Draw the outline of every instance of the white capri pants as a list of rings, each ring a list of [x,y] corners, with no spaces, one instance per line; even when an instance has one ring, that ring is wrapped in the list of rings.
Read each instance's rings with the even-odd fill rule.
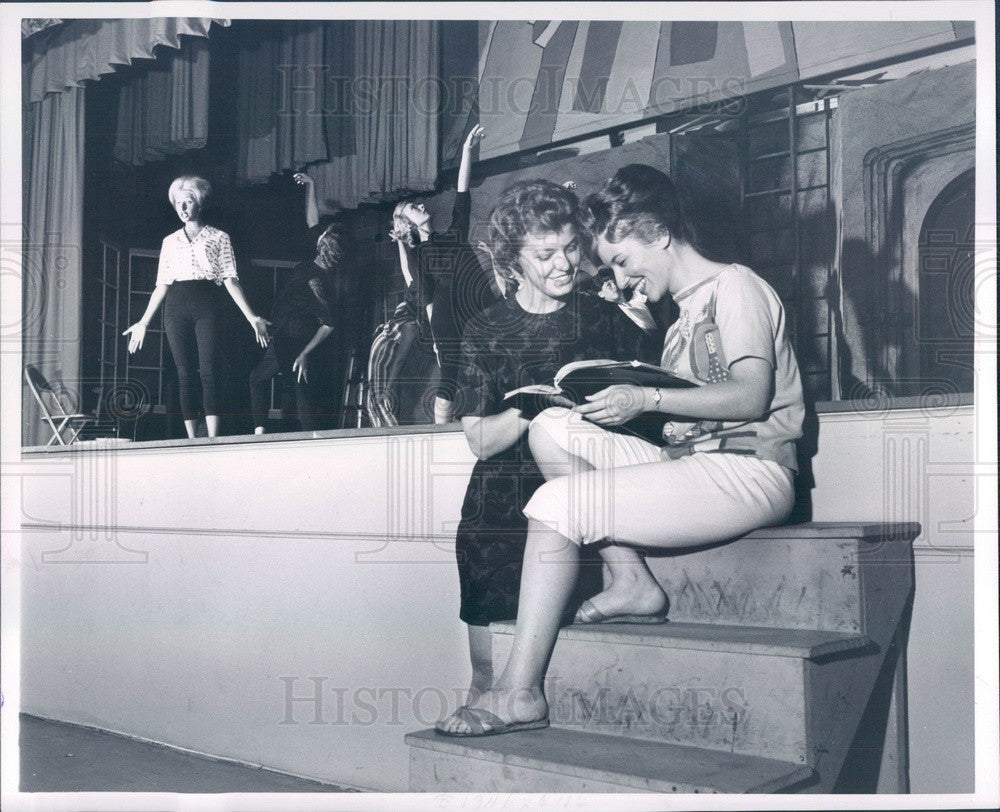
[[[789,516],[794,500],[793,473],[778,463],[747,455],[699,452],[674,460],[661,458],[659,447],[638,437],[609,432],[566,408],[551,408],[542,412],[531,424],[531,432],[545,431],[563,450],[590,463],[596,470],[552,479],[538,489],[523,510],[527,516],[545,524],[579,545],[605,540],[653,548],[696,546],[732,539],[758,528],[780,524]]]

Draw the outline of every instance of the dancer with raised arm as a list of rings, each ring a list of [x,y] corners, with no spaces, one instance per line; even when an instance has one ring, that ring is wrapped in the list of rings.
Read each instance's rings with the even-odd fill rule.
[[[434,232],[431,214],[423,204],[404,200],[395,207],[391,236],[400,244],[402,270],[407,282],[407,299],[411,301],[415,310],[427,312],[441,373],[441,377],[434,403],[434,423],[447,423],[453,419],[453,406],[461,356],[461,339],[466,324],[473,315],[497,301],[498,297],[491,285],[491,278],[483,269],[468,242],[471,207],[469,185],[475,144],[485,136],[484,128],[477,124],[469,132],[463,144],[451,225],[446,232]]]
[[[343,324],[338,324],[342,301],[349,286],[352,264],[345,244],[346,230],[334,221],[321,226],[313,178],[301,171],[293,177],[305,190],[305,219],[314,243],[315,257],[298,265],[278,293],[272,312],[271,344],[250,377],[250,391],[255,434],[265,434],[272,379],[280,375],[286,389],[294,390],[298,422],[303,431],[314,431],[333,427],[332,411],[340,405],[334,400],[338,382],[333,380],[336,365],[327,342],[345,342],[348,336]]]

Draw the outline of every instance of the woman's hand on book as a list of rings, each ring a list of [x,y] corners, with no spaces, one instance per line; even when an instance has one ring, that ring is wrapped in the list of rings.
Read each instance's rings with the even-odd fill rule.
[[[586,402],[575,407],[575,411],[581,414],[587,419],[599,425],[612,426],[622,425],[646,411],[646,393],[644,388],[635,385],[619,384],[604,389],[586,397]]]

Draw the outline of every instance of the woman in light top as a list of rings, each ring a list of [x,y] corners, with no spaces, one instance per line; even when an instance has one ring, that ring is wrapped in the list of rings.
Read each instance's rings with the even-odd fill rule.
[[[211,190],[210,182],[200,177],[186,174],[175,179],[169,187],[168,198],[182,224],[180,229],[164,238],[161,247],[155,288],[141,319],[123,332],[129,337],[128,352],[135,353],[142,347],[148,325],[161,303],[165,302],[163,324],[178,374],[180,405],[188,438],[196,437],[200,394],[208,437],[218,436],[220,408],[220,371],[218,321],[222,303],[218,290],[223,286],[248,321],[260,346],[267,346],[268,322],[253,312],[238,280],[234,256],[229,236],[224,232],[203,222],[202,211]]]
[[[578,575],[581,545],[597,543],[611,574],[611,585],[579,608],[576,623],[662,621],[667,599],[639,552],[643,549],[689,548],[735,539],[757,528],[782,523],[792,510],[797,441],[800,437],[804,410],[799,370],[787,336],[784,309],[774,289],[747,267],[709,260],[700,249],[669,177],[651,166],[627,165],[586,202],[585,213],[600,260],[613,269],[619,289],[634,288],[654,303],[669,294],[680,308],[680,317],[666,332],[661,367],[699,386],[671,390],[618,384],[595,394],[573,409],[546,409],[531,423],[528,445],[546,480],[523,509],[529,520],[520,585],[517,625],[510,657],[490,689],[437,725],[438,732],[451,736],[482,736],[548,726],[548,706],[543,688],[545,670]],[[610,430],[646,412],[668,416],[660,444]]]

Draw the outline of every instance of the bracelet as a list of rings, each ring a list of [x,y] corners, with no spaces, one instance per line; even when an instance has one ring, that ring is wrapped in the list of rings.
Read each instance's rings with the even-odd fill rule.
[[[661,395],[660,388],[656,387],[654,390],[653,400],[654,406],[654,411],[659,411],[659,408],[661,400]]]

